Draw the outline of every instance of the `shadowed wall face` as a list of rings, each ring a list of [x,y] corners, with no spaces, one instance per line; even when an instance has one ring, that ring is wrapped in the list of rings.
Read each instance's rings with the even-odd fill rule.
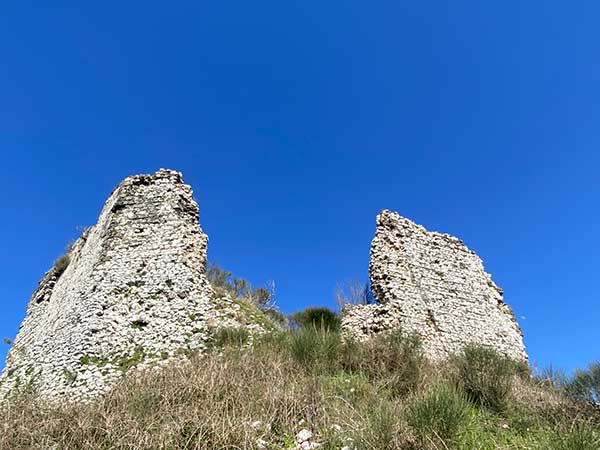
[[[394,212],[384,210],[377,216],[377,231],[371,247],[370,275],[372,288],[381,305],[355,307],[346,309],[343,320],[345,332],[362,339],[373,333],[397,327],[421,336],[426,354],[432,358],[439,359],[461,350],[466,345],[471,343],[489,346],[517,360],[527,360],[520,329],[510,307],[503,302],[503,294],[485,271],[481,259],[458,238],[445,234],[431,232]]]

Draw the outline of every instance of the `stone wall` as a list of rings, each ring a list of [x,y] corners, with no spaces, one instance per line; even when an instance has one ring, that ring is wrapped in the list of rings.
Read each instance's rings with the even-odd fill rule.
[[[54,266],[44,276],[29,302],[26,317],[7,359],[7,363],[0,379],[0,396],[32,387],[47,398],[67,398],[74,401],[86,400],[104,392],[130,368],[155,366],[204,348],[211,329],[223,325],[236,326],[236,305],[228,298],[216,299],[206,276],[207,237],[199,227],[197,206],[190,187],[184,184],[180,173],[161,169],[155,175],[140,175],[127,178],[112,193],[101,213],[97,225],[87,230],[75,243],[69,253],[70,262],[62,274]]]
[[[503,292],[494,283],[484,268],[481,259],[458,238],[445,234],[431,232],[394,212],[384,210],[377,216],[377,231],[371,247],[370,278],[373,291],[380,305],[360,305],[346,308],[342,319],[344,332],[359,339],[364,339],[375,333],[398,328],[421,336],[426,354],[433,359],[439,359],[461,350],[467,344],[472,343],[490,346],[511,357],[521,360],[527,359],[522,339],[522,334],[510,307],[503,302]]]

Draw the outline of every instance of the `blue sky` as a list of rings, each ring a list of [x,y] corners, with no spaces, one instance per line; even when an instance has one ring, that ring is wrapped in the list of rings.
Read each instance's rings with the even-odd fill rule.
[[[599,295],[595,287],[599,268],[600,114],[599,3],[592,1],[419,2],[371,1],[326,2],[307,0],[300,2],[111,2],[84,5],[80,2],[4,2],[0,16],[0,136],[2,175],[0,236],[3,253],[0,264],[3,293],[0,303],[0,337],[14,337],[36,283],[81,226],[92,225],[112,188],[126,176],[167,167],[182,171],[200,203],[202,226],[210,237],[208,257],[258,285],[275,279],[279,304],[286,313],[313,304],[332,305],[336,283],[351,279],[367,280],[369,249],[376,213],[383,208],[393,209],[431,229],[455,234],[478,252],[519,317],[532,361],[539,366],[553,365],[569,370],[600,358]]]

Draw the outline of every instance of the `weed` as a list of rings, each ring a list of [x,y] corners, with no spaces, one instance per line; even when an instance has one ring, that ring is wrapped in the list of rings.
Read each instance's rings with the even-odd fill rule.
[[[234,327],[223,327],[215,330],[212,335],[210,341],[213,347],[220,348],[228,347],[241,348],[249,342],[250,334],[246,328]]]
[[[455,442],[460,430],[468,420],[471,407],[465,395],[453,387],[445,384],[436,387],[422,398],[417,398],[410,404],[405,413],[407,422],[418,438],[421,444],[435,448],[446,448]]]
[[[516,372],[516,367],[514,361],[490,348],[482,346],[469,345],[462,352],[453,359],[457,369],[457,384],[469,397],[475,404],[487,407],[496,412],[501,412],[507,407],[510,393],[512,389],[513,378]]]

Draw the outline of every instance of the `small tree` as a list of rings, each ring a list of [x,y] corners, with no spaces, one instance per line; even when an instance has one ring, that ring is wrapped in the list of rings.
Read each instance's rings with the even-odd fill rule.
[[[570,381],[567,382],[565,388],[569,394],[579,399],[593,403],[600,403],[600,361],[591,365],[585,370],[578,370]]]

